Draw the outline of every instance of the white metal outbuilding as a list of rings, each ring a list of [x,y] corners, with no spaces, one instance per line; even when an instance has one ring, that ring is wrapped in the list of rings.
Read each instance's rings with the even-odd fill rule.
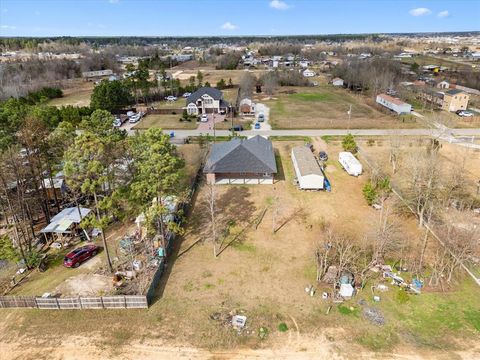
[[[291,157],[300,189],[309,190],[320,190],[324,188],[324,175],[311,150],[305,146],[300,146],[292,148]]]
[[[349,175],[358,176],[363,173],[362,172],[362,164],[354,157],[352,153],[348,152],[340,152],[339,155],[339,161],[343,167],[347,172]]]

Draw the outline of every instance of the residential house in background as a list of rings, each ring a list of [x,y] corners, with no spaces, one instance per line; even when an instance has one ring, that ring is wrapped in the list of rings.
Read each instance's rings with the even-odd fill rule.
[[[96,78],[102,77],[109,76],[113,75],[113,71],[110,69],[106,69],[104,70],[90,71],[82,72],[82,77],[87,79]]]
[[[239,111],[241,115],[254,115],[255,113],[255,104],[252,100],[248,98],[245,98],[241,100],[239,104]]]
[[[397,98],[395,98],[386,94],[379,94],[376,98],[376,102],[381,105],[397,113],[398,114],[408,114],[411,112],[412,106],[409,104],[404,102]]]
[[[217,143],[213,145],[210,152],[203,171],[209,184],[274,184],[274,177],[277,172],[277,168],[273,146],[271,141],[258,135],[248,139],[235,138],[227,142]]]
[[[207,87],[202,87],[193,93],[187,98],[186,103],[186,107],[188,114],[193,115],[205,114],[212,113],[217,113],[224,114],[228,112],[229,103],[223,99],[223,95],[221,91],[215,88]]]
[[[440,82],[436,85],[437,88],[442,89],[446,89],[450,88],[450,83],[444,80]]]
[[[468,105],[469,95],[463,91],[458,89],[453,89],[446,91],[443,95],[442,109],[448,111],[454,112],[460,110],[466,110]]]

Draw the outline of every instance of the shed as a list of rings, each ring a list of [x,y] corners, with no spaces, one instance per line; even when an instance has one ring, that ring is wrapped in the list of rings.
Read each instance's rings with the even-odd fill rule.
[[[344,80],[342,79],[337,77],[337,78],[332,79],[331,83],[332,83],[333,86],[343,86],[344,84]]]
[[[52,218],[50,222],[45,228],[41,230],[41,233],[70,233],[70,226],[73,224],[79,224],[83,218],[89,214],[91,210],[87,208],[81,208],[73,207],[64,209]]]
[[[311,190],[320,190],[324,188],[324,175],[311,150],[305,146],[299,146],[292,149],[291,156],[300,189]]]

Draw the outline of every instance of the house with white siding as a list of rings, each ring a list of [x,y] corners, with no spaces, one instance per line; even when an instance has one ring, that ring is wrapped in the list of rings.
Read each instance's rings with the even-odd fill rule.
[[[404,102],[397,98],[384,94],[379,94],[376,98],[376,102],[381,105],[397,113],[398,114],[408,114],[412,111],[412,106],[409,104]]]

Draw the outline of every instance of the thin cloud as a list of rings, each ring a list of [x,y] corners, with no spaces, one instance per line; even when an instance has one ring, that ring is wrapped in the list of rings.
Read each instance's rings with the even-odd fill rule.
[[[1,25],[0,27],[3,29],[11,29],[9,30],[13,29],[16,29],[16,26],[6,25]]]
[[[410,15],[415,16],[423,16],[431,14],[431,10],[427,8],[416,8],[409,11]]]
[[[286,3],[284,1],[278,0],[272,0],[271,2],[270,0],[269,6],[274,9],[279,10],[286,10],[290,8],[290,6]]]
[[[445,10],[440,12],[436,15],[441,18],[449,17],[450,15],[449,11],[447,10]]]
[[[221,27],[222,29],[229,30],[234,30],[238,28],[238,26],[231,23],[231,22],[228,22],[224,23]]]
[[[110,5],[111,4],[115,4],[119,3],[119,0],[109,0]]]

